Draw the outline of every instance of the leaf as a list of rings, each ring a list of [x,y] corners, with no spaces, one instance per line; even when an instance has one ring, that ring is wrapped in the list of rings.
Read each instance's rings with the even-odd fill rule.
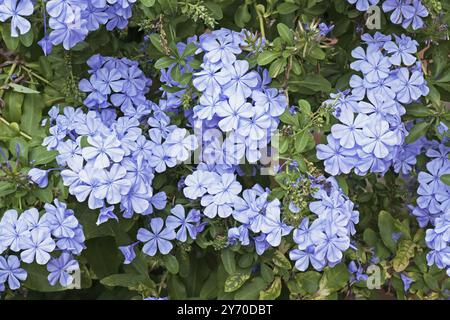
[[[299,9],[299,6],[293,3],[285,2],[277,6],[277,11],[281,14],[283,15],[292,13],[298,9]]]
[[[450,174],[445,174],[441,176],[440,179],[443,182],[448,185],[450,185]]]
[[[422,136],[426,136],[425,135],[429,126],[429,123],[427,122],[422,122],[414,125],[412,129],[410,130],[408,135],[405,139],[405,142],[409,144],[415,141]]]
[[[237,291],[234,297],[234,299],[239,300],[253,300],[258,299],[261,290],[262,292],[266,286],[266,284],[262,278],[258,277],[253,279],[250,283],[248,283],[242,287],[239,291]]]
[[[237,272],[227,277],[226,281],[225,282],[224,291],[227,292],[233,292],[239,289],[250,277],[250,272],[246,272],[242,271],[244,272]]]
[[[320,60],[324,60],[326,56],[325,52],[319,47],[315,47],[309,52],[309,56],[315,59]]]
[[[389,213],[385,211],[380,211],[378,218],[378,225],[381,238],[383,242],[386,246],[391,252],[395,252],[396,250],[396,244],[392,236],[395,231],[394,228],[394,220],[390,213]]]
[[[15,184],[11,182],[5,181],[0,181],[0,197],[4,197],[15,192],[17,188]]]
[[[154,67],[157,69],[162,69],[167,68],[173,64],[177,62],[172,58],[165,56],[163,57],[162,57],[155,62]]]
[[[18,37],[12,37],[11,34],[11,27],[10,23],[4,23],[2,22],[1,26],[1,30],[2,38],[5,43],[7,48],[12,51],[15,51],[18,47],[20,42]]]
[[[258,57],[257,61],[260,66],[262,66],[266,65],[270,63],[274,60],[278,58],[281,54],[280,52],[274,51],[263,51],[262,53],[258,55]]]
[[[308,271],[303,273],[298,273],[296,276],[296,281],[299,286],[309,294],[313,294],[317,292],[319,289],[319,283],[322,276],[319,272],[312,271]]]
[[[322,76],[318,74],[309,74],[304,76],[306,77],[302,80],[294,80],[290,81],[290,85],[292,86],[293,85],[303,87],[311,90],[316,92],[320,92],[329,93],[331,90],[331,85],[329,81]]]
[[[295,137],[295,151],[299,153],[303,152],[305,149],[311,137],[311,134],[307,131],[305,130]]]
[[[287,64],[287,60],[285,58],[279,57],[281,58],[276,59],[271,65],[269,69],[269,74],[272,78],[276,78],[277,76],[283,72]]]
[[[35,90],[18,84],[12,83],[8,85],[16,92],[27,94],[39,94],[40,92]]]
[[[163,259],[164,266],[166,267],[169,272],[173,274],[177,274],[179,271],[179,264],[175,256],[171,255],[164,255],[162,259]]]
[[[155,4],[155,0],[140,0],[141,3],[146,7],[151,7]]]
[[[419,104],[413,104],[415,105],[410,105],[406,107],[406,114],[410,115],[415,117],[422,118],[432,115],[432,113],[430,109],[427,106]]]
[[[83,253],[82,255],[85,256],[91,268],[99,279],[101,279],[113,274],[117,274],[119,270],[120,261],[119,259],[117,247],[113,237],[104,237],[100,238],[96,238],[86,241],[86,245],[87,249]]]
[[[260,292],[259,296],[259,300],[274,300],[278,298],[280,296],[281,292],[281,286],[282,286],[280,277],[276,277],[273,282],[269,288],[265,290]]]
[[[138,287],[139,285],[143,285],[150,288],[154,286],[153,281],[143,275],[139,274],[130,274],[124,273],[126,274],[115,274],[105,277],[99,281],[104,285],[112,287],[116,287],[116,286],[129,288]]]
[[[161,41],[160,35],[156,33],[154,33],[149,36],[150,37],[150,41],[157,50],[162,53],[165,53],[162,46]]]
[[[205,299],[212,299],[217,297],[218,285],[217,272],[212,272],[209,276],[207,280],[204,284],[200,292],[200,298]]]
[[[58,154],[58,152],[54,150],[50,151],[48,151],[45,147],[39,146],[32,149],[30,155],[30,162],[33,166],[37,166],[47,164],[55,160],[55,159]]]
[[[181,300],[186,298],[187,296],[186,286],[181,280],[179,276],[174,275],[170,275],[168,279],[168,287],[167,285],[169,295],[171,299],[176,300]]]
[[[274,252],[274,256],[272,260],[276,266],[280,267],[281,269],[285,269],[290,270],[292,267],[290,260],[281,252],[277,250],[277,251]]]
[[[237,9],[235,13],[234,18],[235,23],[238,27],[243,28],[247,22],[248,23],[251,19],[251,16],[248,7],[248,5],[244,3],[245,4],[241,4]]]
[[[345,264],[342,263],[332,268],[327,268],[324,272],[321,280],[319,285],[320,291],[325,292],[331,293],[330,292],[338,291],[345,287],[349,279],[349,273]]]
[[[392,261],[394,270],[397,272],[401,272],[403,271],[408,267],[410,259],[414,257],[416,245],[411,240],[403,239],[399,241],[398,247],[396,255]]]
[[[294,44],[293,43],[293,34],[290,28],[286,26],[286,25],[282,23],[278,23],[277,25],[277,29],[280,36],[283,40],[285,42],[290,45]]]
[[[227,273],[230,274],[230,275],[235,273],[236,269],[235,253],[232,250],[228,249],[224,249],[221,253],[221,259],[224,267]]]
[[[7,110],[9,117],[8,115],[8,119],[12,122],[19,122],[22,115],[22,108],[24,100],[24,95],[20,93],[12,91],[13,92],[8,92],[6,96],[5,97],[5,103]]]

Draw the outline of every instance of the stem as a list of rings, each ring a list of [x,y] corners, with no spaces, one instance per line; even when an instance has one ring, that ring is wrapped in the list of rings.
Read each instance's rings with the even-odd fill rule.
[[[15,70],[17,66],[17,62],[14,62],[14,63],[10,69],[7,77],[4,82],[3,87],[6,87],[10,80],[12,75],[13,75]],[[4,93],[4,89],[1,89],[0,92],[0,99],[2,98]]]
[[[264,39],[266,38],[265,34],[264,19],[263,15],[261,13],[258,9],[256,3],[254,6],[258,16],[260,30],[262,38]]]

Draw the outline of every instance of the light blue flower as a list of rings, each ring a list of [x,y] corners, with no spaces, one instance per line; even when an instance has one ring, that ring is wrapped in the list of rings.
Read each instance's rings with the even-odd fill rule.
[[[176,234],[174,230],[170,228],[164,228],[164,220],[161,218],[153,218],[150,222],[150,231],[141,227],[138,231],[137,238],[141,242],[145,243],[142,249],[144,253],[150,256],[154,256],[158,252],[164,255],[168,254],[172,250],[173,246],[170,240],[176,239]]]
[[[20,268],[20,261],[15,255],[11,255],[6,258],[0,255],[0,283],[4,284],[7,282],[10,289],[13,290],[19,289],[21,285],[19,281],[25,281],[27,278],[27,273],[24,269]]]
[[[33,4],[31,0],[4,0],[0,5],[0,21],[5,22],[11,18],[11,37],[17,37],[21,34],[26,34],[31,29],[31,25],[29,21],[22,17],[25,16],[29,16],[33,14],[34,8]]]
[[[47,187],[48,183],[48,172],[47,170],[43,170],[36,168],[32,168],[28,173],[28,175],[29,179],[39,186],[39,188],[43,188]]]
[[[200,221],[200,213],[198,210],[192,209],[189,212],[187,216],[186,215],[185,210],[183,206],[178,204],[173,208],[171,210],[171,215],[168,216],[166,220],[166,227],[174,230],[178,229],[176,232],[176,239],[182,242],[186,242],[188,233],[191,239],[196,239],[197,233],[197,225]]]
[[[23,250],[20,255],[22,261],[26,263],[31,263],[34,261],[41,265],[45,265],[51,258],[50,253],[55,249],[56,245],[54,241],[51,237],[50,229],[40,228],[41,229],[36,229],[30,232],[30,237],[25,240],[23,244]]]
[[[60,285],[64,287],[69,287],[73,283],[74,279],[72,275],[73,271],[79,270],[79,265],[77,261],[73,259],[73,258],[68,252],[63,252],[59,258],[55,258],[51,259],[47,266],[47,271],[49,272],[48,279],[49,283],[53,286],[59,282]]]

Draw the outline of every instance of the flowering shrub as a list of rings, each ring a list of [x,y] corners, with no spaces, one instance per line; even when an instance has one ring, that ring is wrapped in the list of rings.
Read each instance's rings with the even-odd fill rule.
[[[0,69],[0,297],[8,299],[32,298],[187,299],[343,299],[348,298],[447,299],[450,291],[450,213],[449,115],[450,83],[448,57],[449,3],[428,0],[242,1],[109,0],[85,1],[79,0],[61,1],[0,0]]]

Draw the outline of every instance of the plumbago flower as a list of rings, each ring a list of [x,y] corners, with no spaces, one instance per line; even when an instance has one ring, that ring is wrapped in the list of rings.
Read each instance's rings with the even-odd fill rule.
[[[417,191],[418,195],[417,202],[417,206],[410,206],[411,214],[416,217],[419,224],[422,228],[431,227],[426,232],[425,242],[431,251],[427,254],[427,261],[429,266],[434,265],[441,269],[446,269],[450,277],[450,187],[441,180],[442,175],[450,174],[450,161],[448,157],[450,150],[444,143],[440,143],[436,141],[422,141],[423,150],[427,150],[426,155],[430,160],[426,165],[426,171],[419,172],[418,177],[419,186]]]
[[[395,24],[401,24],[403,28],[407,29],[410,25],[414,31],[424,27],[423,19],[429,15],[427,8],[423,5],[421,0],[384,0],[382,3],[382,10],[386,13],[390,13],[390,21]],[[370,6],[379,4],[380,0],[346,0],[351,4],[356,4],[356,9],[363,12],[367,11]]]
[[[327,137],[328,145],[321,144],[317,146],[317,157],[325,162],[325,171],[333,175],[348,173],[352,170],[359,175],[364,175],[369,172],[385,173],[393,164],[395,173],[401,171],[406,174],[412,168],[400,165],[406,156],[403,145],[407,131],[400,118],[406,111],[403,104],[409,104],[428,94],[429,90],[419,63],[414,55],[417,51],[418,42],[405,35],[390,37],[377,32],[373,37],[367,34],[362,36],[363,41],[368,45],[366,51],[361,47],[354,49],[352,54],[357,60],[351,64],[351,68],[362,73],[362,78],[357,75],[352,76],[350,83],[351,89],[332,96],[327,102],[333,105],[335,116],[340,123],[334,124],[331,129],[331,135]],[[411,164],[415,159],[414,154],[412,159],[408,160]]]
[[[146,216],[154,214],[156,210],[162,210],[166,207],[167,197],[164,192],[154,192],[152,185],[155,176],[190,158],[191,154],[198,146],[197,138],[186,129],[170,124],[171,119],[170,115],[176,113],[181,101],[168,93],[164,93],[158,104],[147,100],[146,96],[152,83],[143,73],[136,62],[125,58],[119,59],[95,55],[86,62],[91,67],[89,79],[81,79],[79,89],[87,94],[84,103],[87,109],[67,107],[63,109],[52,109],[49,122],[51,134],[56,133],[53,138],[44,141],[44,145],[59,152],[56,160],[63,168],[61,176],[65,185],[69,187],[69,193],[75,196],[79,202],[86,202],[91,210],[100,209],[97,224],[105,223],[110,220],[119,220],[118,213],[122,213],[123,218],[131,219],[135,214]],[[193,216],[190,212],[185,219],[178,215],[181,223],[178,227],[173,219],[167,225],[177,230],[177,239],[187,241],[186,231],[194,239],[196,234],[191,227],[200,222],[200,215]],[[160,80],[169,86],[172,80],[163,75]],[[146,246],[144,253],[153,253],[153,247]],[[127,253],[128,261],[133,257]],[[164,245],[163,250],[169,247]]]
[[[341,262],[344,252],[351,247],[350,242],[350,238],[355,232],[354,225],[359,222],[359,215],[358,211],[354,210],[354,205],[343,192],[338,185],[336,180],[332,177],[327,179],[322,177],[312,180],[312,186],[316,191],[311,196],[317,200],[310,203],[309,208],[316,218],[312,221],[312,216],[303,218],[298,226],[293,233],[293,238],[298,247],[289,252],[290,259],[295,261],[295,265],[298,270],[303,271],[307,270],[310,264],[316,270],[320,271],[326,266],[333,266]]]
[[[45,213],[41,214],[35,207],[25,211],[21,214],[14,210],[10,210],[4,213],[0,223],[0,285],[7,285],[12,291],[21,287],[20,281],[24,281],[28,278],[27,265],[35,262],[40,265],[46,265],[49,272],[48,281],[53,287],[58,281],[62,287],[69,287],[72,283],[73,279],[70,273],[79,269],[78,262],[74,259],[85,249],[83,228],[75,216],[73,211],[67,208],[66,204],[55,199],[54,204],[45,204]]]
[[[44,1],[45,8],[44,21],[45,36],[39,42],[45,54],[49,54],[52,50],[53,45],[63,44],[63,47],[67,50],[71,49],[80,42],[84,41],[89,32],[99,29],[101,25],[105,25],[107,30],[120,29],[125,29],[132,14],[132,8],[137,0],[102,0],[98,1],[82,0],[73,1],[57,0]],[[34,11],[34,2],[30,0],[5,0],[0,2],[0,21],[4,22],[11,19],[11,36],[16,37],[29,31],[31,27],[30,21],[23,17],[28,17],[32,15]],[[47,24],[50,30],[49,34],[47,34]]]

